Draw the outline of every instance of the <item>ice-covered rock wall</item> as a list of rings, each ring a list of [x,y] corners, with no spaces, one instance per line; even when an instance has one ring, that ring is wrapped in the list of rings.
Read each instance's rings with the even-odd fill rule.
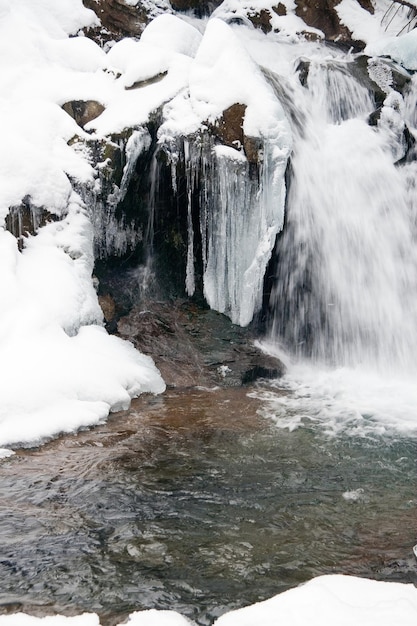
[[[282,229],[284,214],[285,188],[284,176],[291,147],[291,132],[281,105],[259,68],[251,59],[231,29],[223,21],[214,19],[209,23],[190,70],[189,88],[163,109],[164,121],[159,130],[159,141],[175,170],[185,169],[189,221],[186,284],[188,294],[192,295],[195,289],[192,213],[197,210],[200,229],[204,295],[210,307],[229,316],[235,324],[248,325],[261,304],[264,272],[271,255],[277,233]],[[178,171],[174,171],[174,190],[177,186]]]

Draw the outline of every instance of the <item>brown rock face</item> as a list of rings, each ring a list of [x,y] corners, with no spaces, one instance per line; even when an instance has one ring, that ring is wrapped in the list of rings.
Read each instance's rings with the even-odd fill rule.
[[[295,14],[304,21],[307,26],[318,29],[323,32],[326,40],[331,41],[336,41],[361,49],[364,47],[364,43],[352,40],[352,34],[348,28],[341,24],[336,9],[341,0],[295,0],[296,9]],[[256,28],[260,28],[264,33],[268,33],[272,30],[271,21],[271,9],[266,8],[248,14],[248,18]],[[279,2],[277,5],[272,7],[272,11],[279,16],[283,16],[287,14],[287,9],[283,3]],[[356,0],[360,6],[372,14],[374,13],[374,8],[371,0]],[[317,36],[307,31],[303,33],[307,39],[315,39]]]
[[[246,105],[235,103],[223,112],[222,117],[218,120],[216,125],[212,127],[213,134],[219,138],[223,144],[232,147],[237,148],[239,143],[241,147],[244,141],[243,122],[246,109]]]
[[[250,330],[233,325],[228,318],[214,311],[200,308],[194,303],[178,300],[174,302],[149,302],[142,308],[138,306],[134,307],[127,316],[120,319],[117,326],[119,336],[132,342],[141,352],[152,356],[168,387],[218,386],[227,387],[236,387],[251,383],[260,378],[276,378],[283,375],[285,367],[279,360],[263,354],[251,344],[251,335]]]
[[[89,31],[88,35],[100,44],[106,43],[106,41],[114,40],[118,40],[124,37],[139,37],[151,19],[139,2],[137,7],[125,4],[123,0],[83,0],[84,6],[94,11],[101,21],[101,27],[96,28]]]
[[[90,100],[91,101],[73,101],[65,103],[62,107],[77,123],[78,125],[82,127],[90,121],[98,117],[103,112],[105,107],[98,102]]]
[[[258,164],[259,160],[259,150],[261,147],[261,140],[248,137],[244,134],[243,127],[244,117],[246,109],[246,105],[235,103],[223,112],[221,117],[214,126],[210,127],[212,132],[223,144],[236,149],[243,147],[246,156],[250,164]]]
[[[339,4],[341,0],[295,0],[296,8],[296,15],[300,17],[308,26],[316,28],[324,32],[326,40],[334,40],[337,38],[342,41],[351,41],[352,37],[350,31],[344,26],[340,24],[339,17],[334,7]]]

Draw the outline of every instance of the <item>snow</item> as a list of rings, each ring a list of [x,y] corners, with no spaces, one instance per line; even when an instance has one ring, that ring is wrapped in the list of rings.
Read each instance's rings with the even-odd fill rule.
[[[280,40],[297,41],[307,33],[311,34],[319,38],[324,39],[323,31],[307,25],[300,17],[295,14],[296,8],[296,3],[292,0],[282,0],[278,3],[272,0],[225,0],[214,12],[213,16],[228,22],[232,20],[240,20],[245,24],[251,26],[250,17],[258,15],[263,11],[268,11],[270,18],[270,27],[272,31],[278,32]],[[273,8],[277,8],[278,4],[284,5],[286,11],[286,15],[279,15]]]
[[[94,13],[84,8],[80,0],[4,1],[0,2],[0,129],[2,136],[2,149],[0,155],[0,282],[2,298],[0,317],[0,436],[1,456],[8,456],[12,445],[35,445],[52,436],[94,424],[107,417],[109,412],[127,408],[131,398],[144,392],[161,393],[165,386],[151,359],[140,354],[128,343],[107,335],[102,326],[103,318],[93,285],[93,233],[88,210],[73,189],[72,181],[93,186],[95,174],[84,152],[72,149],[68,143],[73,136],[86,137],[86,133],[59,106],[68,100],[84,98],[110,99],[115,90],[115,76],[103,70],[107,63],[106,55],[97,45],[83,36],[68,38],[68,34],[97,23]],[[27,236],[23,250],[18,249],[17,240],[3,227],[10,207],[15,207],[16,224],[23,198],[29,211],[45,214],[47,222],[35,236]]]
[[[247,136],[270,138],[280,136],[285,151],[291,143],[290,132],[281,105],[271,89],[267,84],[260,69],[245,51],[231,28],[220,19],[212,18],[208,24],[201,44],[190,71],[190,95],[192,107],[201,120],[213,122],[229,107],[235,103],[245,104],[248,108],[245,114],[243,130]]]
[[[178,613],[173,611],[152,609],[143,611],[136,612],[130,615],[126,626],[189,626],[193,623]]]
[[[87,131],[93,131],[100,136],[122,131],[126,128],[146,123],[151,113],[156,110],[163,104],[171,100],[187,86],[190,66],[201,39],[200,31],[174,15],[165,14],[158,17],[147,26],[138,42],[129,39],[116,43],[107,55],[107,68],[110,73],[121,72],[121,78],[114,80],[106,97],[106,110],[97,118],[85,126]],[[132,89],[137,84],[140,88]],[[146,81],[151,81],[142,85]]]
[[[206,259],[206,294],[211,305],[228,312],[237,323],[248,324],[256,307],[263,272],[283,218],[283,175],[291,144],[291,133],[280,103],[249,51],[275,70],[289,64],[288,58],[273,58],[272,47],[277,40],[298,41],[303,30],[322,34],[308,27],[294,14],[295,2],[284,0],[287,16],[272,15],[271,26],[281,32],[266,37],[252,28],[246,14],[274,6],[275,2],[225,0],[211,19],[195,28],[191,16],[183,20],[171,14],[168,1],[146,2],[158,16],[145,30],[140,41],[127,39],[115,44],[107,54],[79,31],[99,23],[94,13],[84,7],[81,0],[0,0],[0,183],[0,459],[11,455],[15,445],[36,445],[53,436],[97,424],[111,412],[127,408],[132,397],[144,392],[161,393],[166,387],[152,360],[136,351],[132,345],[106,333],[93,282],[93,235],[90,212],[73,189],[73,182],[94,186],[96,174],[84,153],[67,144],[75,136],[101,138],[129,127],[136,128],[128,144],[127,178],[137,156],[151,141],[143,128],[153,110],[163,107],[164,122],[159,135],[160,144],[201,129],[206,122],[214,123],[226,108],[238,102],[246,106],[243,124],[245,135],[261,139],[265,145],[262,191],[252,223],[261,227],[253,249],[240,240],[233,245],[240,252],[243,244],[247,263],[233,269],[241,301],[225,302],[224,291],[217,297],[214,284],[231,261],[220,249],[213,229],[211,245],[217,256]],[[414,626],[417,618],[417,590],[412,586],[335,575],[318,578],[261,603],[222,615],[215,626],[267,626],[281,622],[286,624],[386,626]],[[366,53],[374,57],[389,56],[409,70],[417,69],[417,31],[395,37],[407,24],[407,10],[401,8],[389,23],[385,16],[390,0],[380,0],[373,16],[352,0],[342,0],[336,9],[344,23],[367,44]],[[415,426],[415,387],[403,380],[403,386],[386,384],[377,393],[371,388],[378,428],[391,432],[401,423],[406,434]],[[241,150],[219,145],[214,151],[220,210],[239,209],[241,176],[248,161]],[[49,222],[34,236],[28,236],[22,251],[4,225],[10,207],[18,207],[26,197],[34,208],[46,208]],[[20,613],[0,617],[0,626],[37,626],[98,626],[98,615],[86,614],[70,618],[59,616],[36,618]],[[339,425],[327,419],[322,406],[323,392],[341,373],[324,374],[318,391],[317,378],[303,386],[289,377],[288,388],[296,387],[310,410],[312,403],[320,403],[325,431],[337,435]],[[105,112],[82,129],[60,108],[66,101],[92,98],[105,105]],[[128,622],[131,626],[185,626],[191,622],[174,611],[149,610],[132,613]],[[365,406],[369,411],[369,383],[355,378],[352,383],[359,400],[342,419],[345,430],[376,428],[357,418]],[[386,100],[380,126],[393,132],[400,128],[392,95]],[[225,22],[240,17],[251,27],[239,34]],[[342,498],[353,503],[367,497],[359,490],[345,491]],[[328,401],[339,407],[347,382],[342,375],[339,393]],[[284,420],[279,425],[291,428],[301,426]],[[389,94],[390,76],[383,83]],[[126,4],[136,6],[137,0],[125,0]],[[188,285],[193,284],[190,263]]]
[[[316,578],[306,584],[249,607],[227,613],[216,620],[215,626],[275,626],[278,622],[290,626],[300,626],[304,624],[311,626],[330,626],[334,624],[341,626],[350,626],[355,623],[364,626],[391,626],[396,623],[405,626],[413,626],[417,621],[417,590],[412,584],[388,583],[338,575],[329,575]]]
[[[371,56],[387,56],[399,63],[405,68],[413,71],[417,70],[417,30],[414,30],[398,37],[384,38],[368,45],[365,49],[365,53]]]
[[[226,613],[216,620],[212,626],[275,626],[279,623],[288,626],[302,626],[307,623],[311,626],[350,626],[355,623],[364,626],[391,626],[396,623],[405,626],[415,626],[417,615],[417,589],[411,584],[389,583],[336,574],[320,576],[298,587],[287,591],[265,601]],[[19,613],[12,615],[0,616],[0,626],[69,626],[98,626],[99,620],[95,614],[86,614],[71,618],[59,616],[39,618]],[[162,610],[147,610],[132,613],[126,622],[128,626],[189,626],[194,623],[174,611]]]
[[[176,53],[184,54],[191,57],[195,56],[201,41],[201,35],[199,31],[176,16],[168,14],[163,14],[152,21],[146,28],[141,37],[140,43],[154,46],[161,49]]]
[[[352,33],[354,38],[368,44],[382,38],[399,35],[403,29],[406,29],[410,19],[409,14],[409,7],[403,6],[391,0],[380,0],[373,2],[374,10],[373,14],[360,6],[360,3],[355,0],[341,0],[341,2],[334,7],[342,23],[346,25]]]
[[[162,392],[164,385],[151,359],[135,351],[131,345],[107,334],[100,325],[102,316],[91,279],[93,266],[92,247],[92,228],[85,210],[74,193],[66,219],[46,225],[36,237],[31,237],[22,253],[18,252],[15,238],[7,231],[0,231],[1,271],[0,281],[3,304],[1,318],[0,344],[2,348],[0,358],[1,370],[0,445],[39,443],[46,438],[96,423],[107,416],[109,412],[127,408],[131,398],[143,392]]]

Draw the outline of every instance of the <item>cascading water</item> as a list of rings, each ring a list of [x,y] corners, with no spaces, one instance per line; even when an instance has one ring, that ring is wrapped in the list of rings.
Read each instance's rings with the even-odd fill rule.
[[[406,178],[413,179],[409,172],[395,162],[404,155],[402,110],[402,96],[392,90],[387,97],[377,126],[370,126],[366,120],[375,108],[370,92],[349,74],[348,63],[310,62],[306,86],[296,86],[296,105],[303,117],[302,129],[293,128],[295,134],[291,178],[287,201],[287,222],[279,244],[277,277],[271,300],[273,315],[271,334],[274,341],[280,341],[297,355],[312,357],[314,361],[339,366],[363,365],[408,370],[416,366],[417,324],[417,251],[415,244],[415,225]]]

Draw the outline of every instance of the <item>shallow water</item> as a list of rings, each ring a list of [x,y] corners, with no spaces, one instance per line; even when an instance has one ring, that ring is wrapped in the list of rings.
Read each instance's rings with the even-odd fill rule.
[[[236,388],[223,390],[168,391],[164,396],[142,398],[134,402],[131,410],[90,431],[64,437],[37,449],[23,451],[1,463],[0,471],[0,613],[22,610],[35,614],[97,612],[105,624],[117,623],[131,611],[146,608],[173,608],[204,626],[226,610],[264,599],[318,575],[328,573],[354,574],[384,580],[417,582],[412,546],[416,539],[416,440],[407,436],[331,437],[314,425],[294,430],[279,429],[270,418],[262,417],[262,397],[248,397],[248,390]],[[269,389],[267,393],[282,394],[279,389]]]

